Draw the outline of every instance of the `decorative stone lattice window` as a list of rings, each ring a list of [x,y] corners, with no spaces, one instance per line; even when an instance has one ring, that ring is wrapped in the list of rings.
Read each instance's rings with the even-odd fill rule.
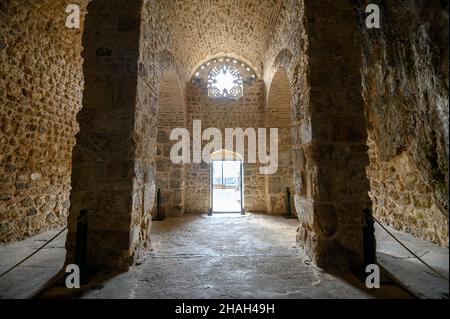
[[[214,98],[239,98],[243,96],[244,83],[256,79],[255,73],[250,66],[236,59],[227,57],[221,57],[219,58],[215,58],[201,65],[196,71],[194,77],[193,82],[201,81],[205,82],[208,90],[208,96]]]

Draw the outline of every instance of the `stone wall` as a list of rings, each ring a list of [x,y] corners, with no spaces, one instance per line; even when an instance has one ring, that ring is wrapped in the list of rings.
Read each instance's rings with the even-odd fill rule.
[[[264,85],[262,81],[257,80],[244,84],[244,96],[235,100],[231,99],[223,100],[208,97],[206,85],[199,83],[190,83],[187,88],[187,128],[192,133],[193,125],[193,120],[201,120],[203,130],[212,127],[220,129],[222,133],[222,145],[225,146],[225,128],[242,128],[242,129],[263,127]],[[210,207],[210,165],[205,163],[185,165],[185,212],[190,213],[207,213]],[[259,164],[244,163],[244,208],[248,211],[265,212],[265,176],[259,173]],[[247,143],[244,151],[247,159]],[[209,141],[203,141],[204,146]]]
[[[382,25],[380,30],[369,30],[364,27],[362,15],[361,20],[363,39],[363,63],[362,68],[363,90],[369,127],[370,164],[368,171],[371,182],[371,196],[374,202],[374,214],[384,223],[418,237],[448,246],[448,75],[448,1],[413,1],[406,2],[390,1],[378,1],[382,14]],[[363,7],[368,1],[360,1],[361,12]]]
[[[368,169],[368,175],[371,181],[371,190],[370,194],[374,203],[374,211],[375,217],[379,218],[383,223],[401,231],[409,233],[417,237],[443,245],[448,245],[448,217],[440,210],[436,201],[435,192],[432,186],[425,182],[420,171],[411,156],[404,152],[388,161],[381,161],[373,150],[377,148],[374,144],[370,144],[371,148],[370,152],[371,164]]]
[[[66,223],[69,206],[70,179],[72,149],[75,143],[75,133],[79,130],[75,117],[81,106],[83,82],[81,51],[81,39],[82,29],[66,29],[65,24],[66,17],[65,8],[72,1],[64,0],[43,0],[39,1],[23,0],[1,0],[0,5],[0,196],[0,242],[5,242],[23,239]],[[83,20],[87,1],[78,1],[81,7]]]
[[[85,208],[89,214],[89,262],[95,266],[122,268],[131,265],[148,248],[156,189],[164,180],[177,180],[183,169],[157,167],[167,160],[167,126],[163,78],[169,73],[180,83],[187,100],[187,128],[192,131],[192,119],[202,119],[203,127],[235,128],[281,126],[281,176],[267,177],[258,173],[258,165],[245,165],[244,196],[247,211],[283,211],[283,186],[294,179],[295,208],[301,221],[297,239],[317,265],[360,266],[362,262],[362,209],[372,207],[366,171],[370,156],[369,177],[374,211],[385,222],[423,238],[448,245],[448,3],[440,1],[380,2],[383,14],[383,29],[368,31],[363,26],[365,2],[359,0],[359,26],[353,1],[263,0],[241,1],[96,0],[90,3],[83,37],[84,65],[82,70],[81,31],[64,28],[66,1],[4,0],[0,3],[0,242],[21,239],[66,222],[71,186],[67,261],[72,261],[74,251],[75,218]],[[226,102],[207,98],[206,89],[190,82],[191,72],[211,55],[228,54],[250,60],[261,80],[248,84],[241,99]],[[175,210],[180,209],[180,200],[172,201],[173,195],[184,189],[184,211],[205,213],[209,209],[209,168],[207,164],[185,165],[185,186],[174,183],[172,193],[165,197],[175,204]],[[277,77],[284,72],[284,88],[276,102],[286,106],[280,113],[269,98],[265,104],[265,89],[283,80]],[[82,111],[77,116],[81,128],[71,161],[77,128],[75,117],[84,98]],[[292,147],[292,168],[288,155]],[[80,3],[85,12],[87,0]]]

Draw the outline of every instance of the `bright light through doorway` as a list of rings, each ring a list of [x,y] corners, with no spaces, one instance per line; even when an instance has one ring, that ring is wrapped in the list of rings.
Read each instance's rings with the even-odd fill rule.
[[[242,205],[241,190],[242,185],[241,180],[242,180],[241,173],[241,161],[213,161],[213,183],[212,187],[213,189],[212,208],[213,212],[241,212]]]

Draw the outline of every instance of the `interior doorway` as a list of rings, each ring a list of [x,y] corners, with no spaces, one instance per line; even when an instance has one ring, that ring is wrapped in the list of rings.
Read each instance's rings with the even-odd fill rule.
[[[211,190],[212,194],[211,199],[211,213],[243,213],[243,172],[242,161],[238,160],[212,160],[211,177]]]

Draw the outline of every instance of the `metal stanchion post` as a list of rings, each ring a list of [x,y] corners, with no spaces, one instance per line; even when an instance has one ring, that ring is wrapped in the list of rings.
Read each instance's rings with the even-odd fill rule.
[[[290,189],[288,188],[286,188],[286,214],[282,216],[285,217],[287,219],[293,219],[298,218],[294,215],[292,215],[291,208],[291,196]]]
[[[157,210],[156,216],[152,218],[152,221],[160,221],[164,220],[164,216],[162,216],[161,211],[161,189],[158,188],[157,193],[157,199],[156,197],[157,202],[157,206],[156,210]]]
[[[370,209],[363,209],[363,217],[364,221],[363,228],[363,234],[364,256],[364,262],[365,266],[372,264],[377,264],[376,257],[376,242],[375,235],[374,222],[372,218],[372,213]]]

